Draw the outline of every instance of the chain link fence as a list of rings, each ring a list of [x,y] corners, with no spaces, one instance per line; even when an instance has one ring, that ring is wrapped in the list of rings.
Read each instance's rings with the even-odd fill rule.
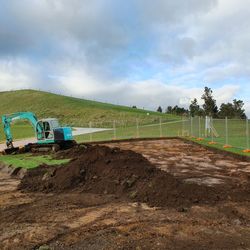
[[[186,128],[189,132],[191,137],[201,141],[203,140],[208,142],[210,144],[216,144],[221,146],[224,148],[234,148],[242,150],[249,153],[250,145],[250,140],[249,119],[227,119],[229,118],[221,119],[214,119],[211,117],[190,117],[190,125],[186,124]]]
[[[85,127],[90,129],[90,133],[78,136],[76,137],[77,141],[82,142],[105,141],[126,139],[141,138],[181,137],[192,138],[199,141],[206,141],[210,144],[215,144],[220,145],[225,148],[229,148],[232,147],[244,150],[246,151],[250,149],[250,129],[249,120],[233,119],[214,119],[210,117],[183,117],[182,119],[174,121],[170,121],[166,119],[160,118],[152,124],[148,124],[140,119],[135,119],[133,123],[130,119],[129,121],[123,120],[106,121],[98,122],[90,122],[83,125]]]
[[[138,119],[135,119],[134,122],[124,120],[120,120],[97,122],[90,122],[83,125],[84,128],[89,128],[89,131],[94,131],[90,133],[82,135],[76,137],[77,141],[81,142],[98,141],[120,140],[123,139],[144,138],[161,137],[170,137],[183,136],[185,128],[185,123],[188,119],[183,120],[171,121],[166,119],[160,118],[153,123],[148,123]],[[104,130],[96,132],[95,131],[100,129]]]

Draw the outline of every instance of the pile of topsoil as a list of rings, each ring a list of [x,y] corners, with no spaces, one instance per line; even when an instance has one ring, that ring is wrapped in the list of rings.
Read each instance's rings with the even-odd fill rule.
[[[184,183],[177,179],[173,176],[157,168],[141,155],[132,151],[95,145],[96,146],[80,146],[64,151],[57,153],[56,158],[71,158],[70,162],[61,166],[49,166],[43,165],[35,169],[27,171],[19,186],[20,189],[28,191],[51,192],[59,192],[69,190],[102,194],[113,194],[118,197],[130,199],[134,201],[145,202],[153,206],[164,206],[181,207],[189,206],[194,203],[212,203],[225,198],[226,193],[210,187]]]

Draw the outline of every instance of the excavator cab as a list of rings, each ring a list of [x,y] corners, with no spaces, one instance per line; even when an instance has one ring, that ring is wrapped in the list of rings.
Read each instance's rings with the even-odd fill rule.
[[[38,121],[38,122],[36,126],[36,130],[38,142],[40,140],[54,140],[54,129],[60,128],[58,120],[54,118],[47,118],[49,119],[45,119]],[[41,130],[39,130],[38,127],[41,128],[43,129]]]
[[[59,143],[63,141],[66,141],[73,140],[72,131],[73,130],[69,127],[60,127],[58,120],[55,118],[46,118],[48,119],[43,119],[38,121],[36,127],[36,131],[38,143],[42,144],[45,143]]]

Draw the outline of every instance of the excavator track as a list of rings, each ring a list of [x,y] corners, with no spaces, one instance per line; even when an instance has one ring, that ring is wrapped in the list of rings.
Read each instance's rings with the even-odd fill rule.
[[[53,143],[44,144],[34,143],[30,143],[26,145],[23,147],[14,147],[5,149],[4,154],[16,154],[32,152],[32,153],[41,152],[56,152],[60,150],[63,150],[71,148],[78,144],[74,140],[72,141],[68,141]]]
[[[60,150],[68,149],[74,147],[77,143],[74,141],[62,141],[64,142],[59,142],[46,144],[32,143],[28,144],[24,147],[24,151],[27,152],[56,152]]]

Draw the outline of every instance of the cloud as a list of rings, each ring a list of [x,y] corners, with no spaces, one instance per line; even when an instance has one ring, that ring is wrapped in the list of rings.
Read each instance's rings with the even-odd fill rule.
[[[0,0],[0,90],[23,88],[38,88],[57,91],[99,100],[130,105],[135,105],[154,109],[159,105],[165,106],[179,104],[186,106],[190,98],[200,96],[205,85],[212,88],[219,103],[230,101],[235,97],[244,100],[249,111],[250,87],[248,83],[250,79],[250,36],[248,31],[250,24],[249,18],[250,12],[248,0],[235,1],[231,0],[178,0],[174,1],[162,0],[94,0],[90,1],[82,0],[46,0],[42,1],[36,0]]]
[[[172,24],[178,24],[181,22],[185,21],[185,18],[199,14],[204,13],[208,11],[216,5],[218,1],[216,0],[205,0],[201,1],[197,0],[190,0],[186,1],[178,0],[174,1],[158,0],[153,1],[147,0],[138,0],[139,6],[140,6],[141,14],[145,19],[152,23],[156,23],[156,24],[160,23],[165,25],[169,23]]]
[[[32,68],[32,67],[27,61],[23,60],[16,60],[10,59],[8,60],[0,61],[0,88],[2,91],[9,90],[14,90],[22,88],[35,88],[36,84],[33,83],[38,81],[36,74],[37,75],[36,69]]]
[[[203,93],[204,89],[203,87],[195,87],[191,88],[184,85],[176,85],[166,84],[156,79],[152,79],[141,81],[135,81],[131,82],[127,81],[122,81],[114,83],[110,82],[100,82],[81,68],[76,69],[75,65],[72,69],[66,66],[64,68],[64,76],[55,77],[55,80],[64,92],[75,96],[104,101],[104,102],[112,99],[114,103],[126,105],[130,106],[135,105],[142,108],[143,107],[155,110],[160,105],[165,108],[169,105],[179,105],[188,107],[191,99],[196,98],[199,100],[200,104],[202,104],[202,100],[200,98]],[[221,103],[231,101],[239,90],[239,86],[235,84],[233,85],[224,85],[214,89],[214,96],[217,102],[219,106]]]

